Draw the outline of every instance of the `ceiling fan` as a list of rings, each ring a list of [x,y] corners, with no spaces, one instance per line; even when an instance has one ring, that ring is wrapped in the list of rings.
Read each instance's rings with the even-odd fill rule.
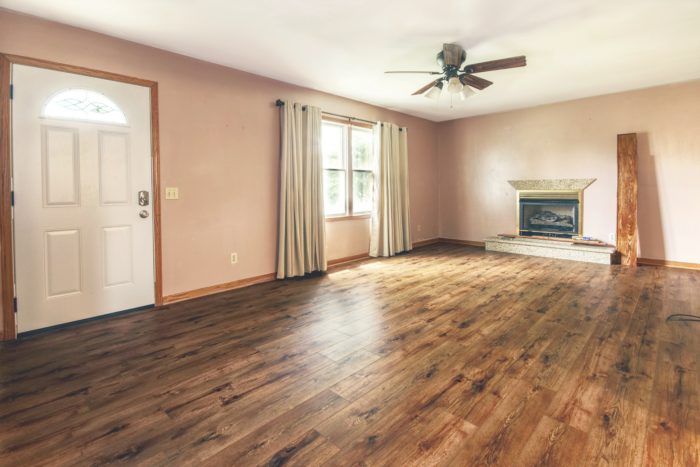
[[[461,66],[466,60],[466,52],[459,44],[443,44],[443,49],[436,55],[437,64],[442,67],[443,72],[433,71],[388,71],[384,73],[416,73],[437,75],[441,76],[417,90],[413,95],[420,95],[425,93],[425,97],[437,100],[440,96],[445,82],[447,92],[453,95],[459,94],[461,99],[465,99],[474,93],[473,89],[482,90],[494,83],[473,74],[477,73],[526,66],[526,56],[518,56]]]

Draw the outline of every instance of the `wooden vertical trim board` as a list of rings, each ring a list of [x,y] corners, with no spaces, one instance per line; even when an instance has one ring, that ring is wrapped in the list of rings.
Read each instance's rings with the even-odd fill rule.
[[[160,198],[160,157],[159,134],[159,107],[158,84],[154,82],[150,85],[151,111],[151,140],[152,162],[152,202],[154,237],[154,261],[155,267],[154,271],[155,277],[155,303],[157,307],[163,304],[162,255],[161,203]]]
[[[10,102],[9,93],[11,64],[18,64],[111,80],[150,88],[151,102],[151,140],[153,189],[152,198],[153,202],[154,244],[154,268],[155,280],[154,289],[156,306],[163,304],[161,217],[160,194],[160,155],[159,132],[158,91],[157,82],[99,70],[27,57],[0,53],[0,276],[0,305],[1,321],[0,337],[4,340],[16,339],[16,328],[13,299],[14,295],[12,241],[11,194]]]
[[[637,266],[637,247],[638,243],[637,222],[637,195],[638,191],[637,168],[637,137],[635,133],[617,135],[617,166],[618,170],[617,187],[617,211],[616,246],[621,255],[621,261],[623,265],[632,266]]]
[[[14,288],[12,246],[11,191],[11,158],[10,135],[10,62],[7,57],[0,54],[0,276],[0,310],[2,314],[0,321],[1,325],[0,335],[3,339],[14,339],[16,335],[14,308]]]

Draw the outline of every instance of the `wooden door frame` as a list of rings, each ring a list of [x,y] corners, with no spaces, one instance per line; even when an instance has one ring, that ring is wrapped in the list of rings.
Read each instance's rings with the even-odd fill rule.
[[[11,201],[12,191],[11,183],[12,169],[10,99],[11,66],[17,64],[65,72],[99,78],[147,87],[150,91],[152,179],[152,200],[154,232],[155,304],[159,306],[163,304],[160,187],[160,165],[158,107],[158,82],[104,71],[16,55],[0,53],[0,313],[3,324],[1,340],[11,340],[16,338],[17,333],[14,300],[14,276],[12,205]]]

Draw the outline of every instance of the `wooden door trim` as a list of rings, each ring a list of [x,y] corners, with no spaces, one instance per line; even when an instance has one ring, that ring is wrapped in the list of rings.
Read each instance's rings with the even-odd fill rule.
[[[3,326],[1,340],[11,340],[16,338],[16,325],[14,307],[14,277],[12,221],[11,212],[11,170],[12,158],[10,142],[11,133],[10,120],[10,68],[15,64],[66,72],[147,87],[150,91],[152,182],[152,201],[154,232],[154,246],[155,303],[157,307],[163,304],[161,219],[160,186],[160,156],[159,133],[158,82],[105,71],[22,56],[0,53],[0,277],[0,309]]]
[[[15,339],[16,333],[14,307],[14,280],[12,238],[11,199],[11,156],[10,133],[10,61],[6,56],[0,55],[0,205],[0,309],[2,313],[2,339]]]

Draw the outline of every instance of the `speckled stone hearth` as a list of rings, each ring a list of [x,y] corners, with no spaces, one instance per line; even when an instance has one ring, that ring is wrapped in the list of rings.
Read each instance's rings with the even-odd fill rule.
[[[490,237],[485,240],[485,250],[492,251],[546,257],[602,264],[614,264],[615,247],[606,247],[574,244],[550,240],[545,240],[525,238],[512,238]]]

